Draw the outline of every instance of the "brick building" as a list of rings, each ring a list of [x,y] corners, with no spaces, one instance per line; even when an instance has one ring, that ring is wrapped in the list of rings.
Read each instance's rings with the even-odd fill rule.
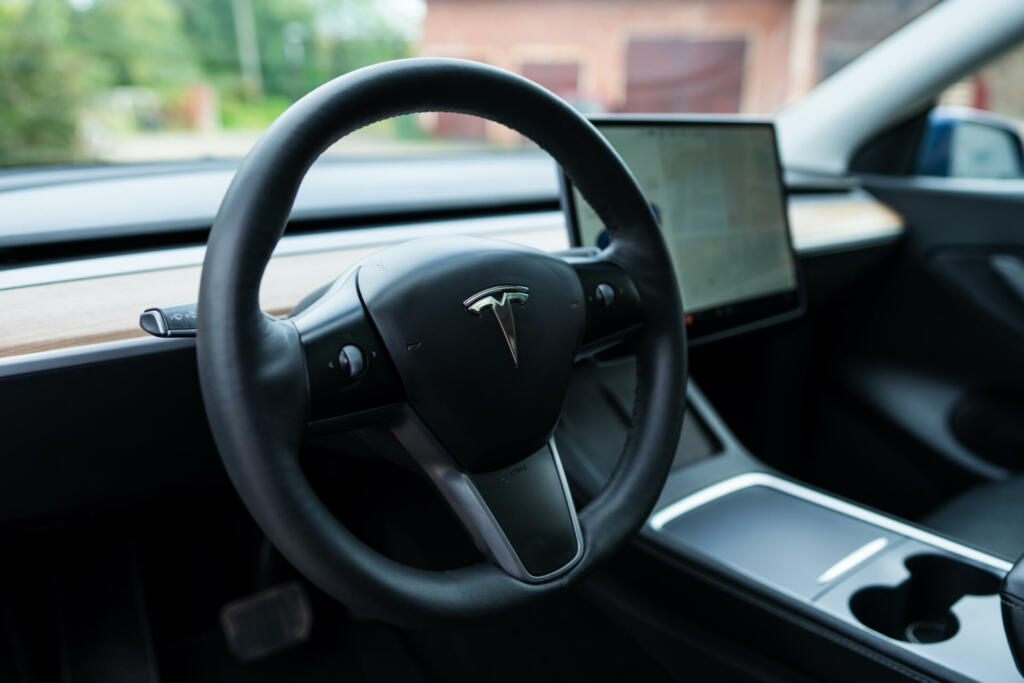
[[[771,112],[802,94],[850,58],[931,5],[936,0],[893,0],[889,3],[840,0],[428,0],[419,55],[470,58],[518,72],[542,84],[589,112]],[[507,131],[478,119],[441,114],[431,123],[436,133],[452,137],[512,139]]]

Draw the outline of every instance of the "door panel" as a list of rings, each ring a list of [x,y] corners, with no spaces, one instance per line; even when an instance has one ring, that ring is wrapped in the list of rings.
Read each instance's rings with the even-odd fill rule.
[[[827,359],[822,371],[827,375],[813,427],[817,481],[842,493],[909,516],[918,516],[973,483],[1002,479],[1024,470],[1024,182],[866,177],[865,188],[902,215],[906,223],[906,236],[891,266],[858,294],[856,301],[839,314],[825,339]]]

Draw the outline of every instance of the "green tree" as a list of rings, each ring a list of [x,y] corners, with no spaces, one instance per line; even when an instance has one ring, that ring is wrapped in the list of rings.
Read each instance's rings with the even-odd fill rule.
[[[196,80],[200,74],[194,50],[185,33],[180,8],[171,0],[97,0],[94,4],[75,14],[72,35],[73,47],[104,65],[110,86],[141,86],[156,88],[178,85]]]
[[[80,156],[77,114],[84,92],[81,64],[67,47],[71,10],[64,0],[35,0],[27,3],[0,3],[0,165],[7,166],[44,163],[64,163],[76,160]]]
[[[220,95],[224,118],[246,127],[264,125],[293,100],[327,80],[345,72],[376,61],[406,56],[410,53],[409,36],[371,0],[97,0],[69,5],[69,0],[0,0],[0,166],[42,163],[63,163],[84,159],[80,121],[87,104],[94,110],[98,94],[115,86],[134,86],[154,90],[163,104],[181,96],[182,86],[203,80],[213,85]],[[246,12],[245,28],[250,79],[262,84],[257,90],[242,88],[238,11]],[[258,78],[251,78],[256,63]]]
[[[377,4],[369,0],[249,0],[239,5],[251,7],[264,93],[293,98],[344,72],[378,61],[406,56],[411,53],[408,37],[390,23]],[[241,75],[235,3],[228,0],[175,0],[183,15],[185,30],[205,73],[223,83],[238,83]]]
[[[373,0],[319,0],[319,24],[317,36],[316,58],[322,72],[318,73],[319,80],[315,85],[341,74],[364,66],[382,61],[407,57],[413,53],[406,27],[395,25],[389,15]]]
[[[370,63],[410,55],[409,38],[391,26],[378,5],[368,0],[174,0],[182,13],[184,27],[202,69],[221,94],[222,110],[226,123],[245,126],[264,125],[287,104],[329,79],[347,71]],[[243,68],[238,31],[251,30],[258,62],[260,88],[243,87]],[[238,17],[237,12],[250,13],[251,17]]]
[[[197,59],[204,73],[208,75],[228,75],[237,78],[239,65],[238,52],[231,1],[225,0],[214,2],[207,0],[175,0],[181,12],[183,29],[192,46]]]

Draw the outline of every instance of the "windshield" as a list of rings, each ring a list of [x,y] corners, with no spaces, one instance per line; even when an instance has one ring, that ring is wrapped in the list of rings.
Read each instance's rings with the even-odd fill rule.
[[[772,113],[797,97],[936,2],[932,0],[694,0],[682,3],[665,0],[229,0],[0,0],[0,166],[240,158],[276,116],[307,91],[338,75],[367,64],[410,56],[445,56],[478,60],[518,72],[554,91],[587,113],[626,112]],[[331,154],[372,155],[516,148],[526,144],[516,133],[476,118],[444,113],[410,116],[382,122],[345,139]]]

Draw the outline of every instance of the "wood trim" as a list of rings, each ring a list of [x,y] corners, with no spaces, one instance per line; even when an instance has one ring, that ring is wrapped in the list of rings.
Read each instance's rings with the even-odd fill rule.
[[[0,344],[0,358],[144,336],[137,319],[142,311],[154,305],[173,305],[197,300],[201,267],[186,266],[0,290],[0,310],[4,313]],[[891,236],[902,231],[903,223],[897,214],[869,197],[845,199],[801,199],[790,202],[789,212],[794,241],[798,249],[822,249],[843,241]],[[271,314],[283,315],[309,292],[334,279],[355,262],[380,248],[376,246],[338,249],[276,257],[269,263],[261,289],[261,306]],[[501,238],[547,250],[562,249],[567,245],[565,231],[557,225],[545,230],[527,230],[501,234]]]
[[[138,324],[139,315],[147,308],[157,305],[173,305],[197,300],[201,267],[189,266],[0,290],[0,306],[4,319],[0,340],[0,358],[144,336]],[[380,247],[338,249],[274,257],[268,266],[261,287],[261,307],[273,315],[284,315],[308,293],[333,280],[358,260],[380,249]],[[535,230],[501,234],[502,238],[551,250],[566,248],[565,232],[553,229],[542,231]]]
[[[902,217],[887,206],[867,196],[841,199],[800,197],[789,202],[789,217],[794,244],[797,251],[809,251],[898,236],[905,229]]]

